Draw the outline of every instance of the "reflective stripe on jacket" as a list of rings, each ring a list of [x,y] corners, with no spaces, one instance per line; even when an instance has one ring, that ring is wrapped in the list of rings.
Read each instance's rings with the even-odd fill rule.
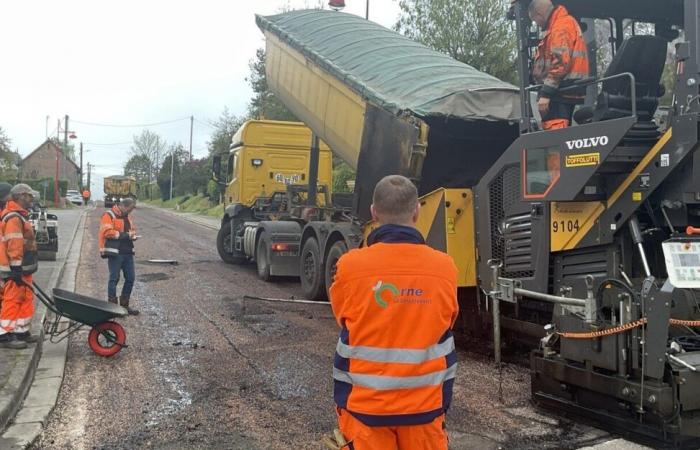
[[[549,98],[558,97],[576,99],[584,98],[585,88],[578,89],[557,94],[558,89],[572,83],[589,77],[589,64],[587,47],[577,20],[569,14],[565,7],[560,5],[553,10],[549,20],[547,29],[537,48],[533,68],[533,77],[536,83],[544,85],[540,92],[540,96]]]
[[[38,270],[38,258],[35,234],[31,223],[28,219],[30,213],[13,201],[9,201],[2,212],[0,226],[0,233],[2,237],[0,244],[0,274],[3,278],[7,278],[11,275],[13,267],[20,267],[24,275],[32,274]]]
[[[330,296],[334,314],[341,328],[334,361],[334,396],[336,404],[369,426],[397,426],[429,423],[448,409],[452,395],[452,386],[456,371],[456,353],[451,330],[458,313],[456,293],[457,271],[451,257],[422,244],[380,242],[368,247],[352,250],[340,258]]]
[[[102,215],[98,239],[100,253],[102,257],[119,254],[119,240],[127,237],[123,235],[125,232],[124,218],[117,204]],[[127,215],[126,219],[129,223],[131,231],[135,231],[131,217]]]

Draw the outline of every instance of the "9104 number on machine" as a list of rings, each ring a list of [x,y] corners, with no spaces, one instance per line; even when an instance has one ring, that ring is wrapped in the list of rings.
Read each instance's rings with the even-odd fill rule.
[[[572,232],[576,232],[580,230],[579,220],[563,220],[555,221],[557,220],[551,222],[552,230],[553,233],[566,232],[570,233]]]

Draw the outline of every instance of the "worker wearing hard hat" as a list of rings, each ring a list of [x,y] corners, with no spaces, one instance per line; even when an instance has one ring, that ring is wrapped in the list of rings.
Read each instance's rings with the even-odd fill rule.
[[[38,260],[36,243],[33,228],[29,218],[28,208],[39,194],[26,184],[17,184],[10,191],[10,198],[1,214],[0,229],[3,238],[0,244],[0,275],[4,281],[2,309],[0,311],[0,347],[9,348],[24,348],[29,343],[36,342],[37,338],[30,333],[30,326],[34,313],[33,292],[31,287],[33,282],[32,275],[38,269]]]
[[[334,361],[334,393],[340,431],[356,450],[377,449],[447,449],[447,436],[445,430],[445,414],[451,402],[453,381],[456,373],[456,354],[451,330],[458,313],[456,293],[457,270],[451,257],[427,246],[420,232],[414,227],[418,217],[419,205],[415,186],[405,177],[395,175],[385,177],[375,187],[371,212],[379,227],[368,236],[366,247],[349,251],[339,259],[330,294],[333,312],[341,330]]]
[[[585,87],[580,87],[573,90],[563,90],[564,88],[589,77],[589,64],[587,48],[581,29],[575,18],[570,15],[565,7],[561,5],[555,7],[550,0],[532,0],[529,7],[530,18],[540,27],[545,30],[544,36],[538,46],[535,56],[532,73],[535,82],[543,85],[539,93],[537,106],[542,119],[542,128],[546,130],[566,127],[570,125],[575,105],[583,100],[585,93]]]

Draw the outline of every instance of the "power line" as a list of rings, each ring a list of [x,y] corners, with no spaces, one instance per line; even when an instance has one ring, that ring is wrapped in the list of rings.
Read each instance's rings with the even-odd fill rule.
[[[196,118],[193,120],[199,124],[206,126],[212,129],[216,129],[217,128],[208,123],[202,121]]]
[[[190,120],[190,116],[182,118],[172,120],[152,123],[138,124],[108,124],[91,122],[83,121],[72,119],[70,120],[74,123],[85,125],[106,127],[125,128],[145,127],[161,125],[174,123],[186,120]]]
[[[108,146],[125,145],[129,145],[133,144],[133,141],[126,141],[128,142],[108,143],[95,143],[85,142],[84,145],[103,146]]]

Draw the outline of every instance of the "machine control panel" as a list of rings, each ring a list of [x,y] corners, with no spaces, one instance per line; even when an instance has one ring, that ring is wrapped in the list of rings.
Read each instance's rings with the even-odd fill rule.
[[[674,287],[681,288],[700,288],[700,239],[696,238],[679,238],[666,241],[662,244],[669,280]]]

